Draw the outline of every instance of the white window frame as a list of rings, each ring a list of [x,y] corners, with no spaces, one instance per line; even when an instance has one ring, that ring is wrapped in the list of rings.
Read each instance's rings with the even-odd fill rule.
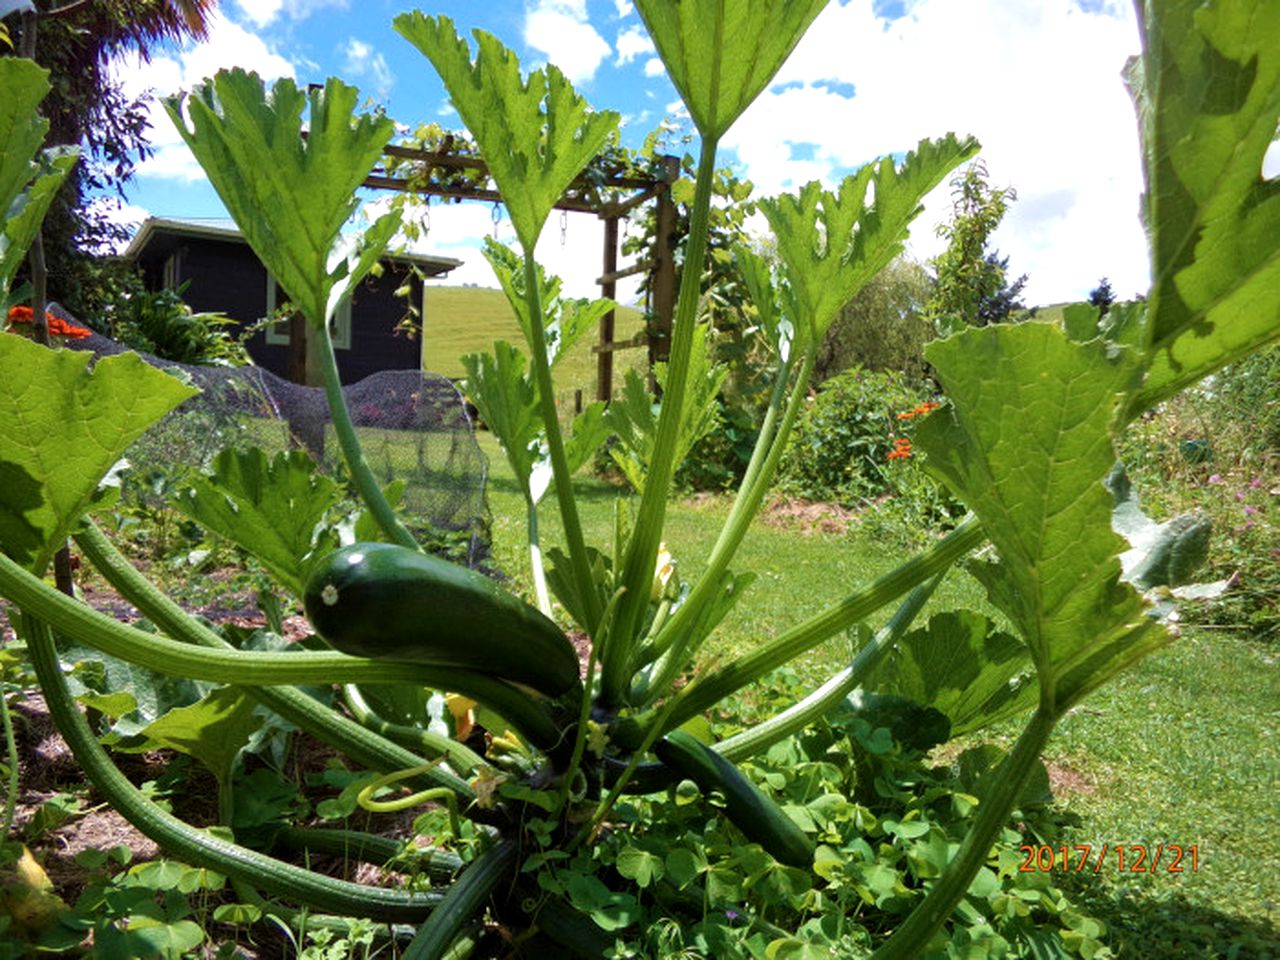
[[[353,295],[345,298],[340,302],[330,322],[330,333],[334,350],[347,350],[351,348],[352,308]],[[268,345],[287,346],[290,341],[288,319],[281,319],[267,325],[265,329],[265,340]],[[277,309],[278,286],[273,275],[268,271],[266,291],[266,316],[271,317]]]

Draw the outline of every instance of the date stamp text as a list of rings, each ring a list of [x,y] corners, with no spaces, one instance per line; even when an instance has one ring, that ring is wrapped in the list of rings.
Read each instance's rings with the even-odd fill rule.
[[[1199,845],[1162,844],[1122,844],[1104,843],[1100,845],[1083,844],[1051,846],[1043,844],[1021,845],[1019,849],[1024,858],[1019,868],[1019,872],[1101,872],[1105,869],[1131,873],[1194,873],[1199,871]]]

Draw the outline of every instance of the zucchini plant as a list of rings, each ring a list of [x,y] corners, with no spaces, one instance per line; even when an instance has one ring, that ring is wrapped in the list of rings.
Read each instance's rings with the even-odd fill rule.
[[[539,929],[581,957],[606,954],[610,890],[590,887],[571,897],[548,869],[598,838],[625,792],[663,790],[685,779],[722,796],[722,813],[782,866],[831,877],[838,854],[813,826],[791,816],[737,767],[830,711],[861,687],[917,698],[969,731],[999,716],[1028,715],[1021,737],[981,787],[972,828],[912,910],[875,949],[877,958],[922,956],[968,893],[1031,778],[1057,721],[1088,694],[1176,636],[1170,615],[1203,533],[1198,525],[1145,522],[1116,472],[1115,439],[1128,423],[1168,397],[1280,336],[1280,185],[1261,174],[1280,116],[1280,6],[1271,0],[1206,3],[1147,0],[1139,4],[1143,52],[1126,69],[1142,133],[1153,286],[1144,304],[1068,311],[1063,321],[963,329],[927,350],[947,398],[916,433],[929,467],[972,512],[951,534],[823,611],[798,611],[797,621],[744,657],[690,674],[703,647],[752,580],[733,560],[770,484],[806,394],[819,343],[840,308],[899,252],[925,195],[979,147],[951,133],[865,166],[828,191],[816,183],[762,202],[775,255],[738,252],[743,276],[775,351],[776,385],[744,480],[700,578],[678,596],[654,580],[674,470],[704,412],[693,401],[706,374],[698,269],[684,269],[657,419],[630,432],[643,479],[638,503],[620,505],[612,544],[586,543],[570,474],[602,434],[599,410],[564,428],[556,412],[552,365],[575,327],[532,255],[553,203],[616,130],[617,114],[593,111],[553,65],[523,76],[511,50],[480,32],[475,55],[447,18],[403,13],[394,26],[437,70],[507,203],[521,251],[490,251],[521,322],[527,355],[508,343],[468,362],[472,386],[525,488],[535,569],[591,645],[584,672],[540,585],[538,611],[483,579],[423,555],[366,466],[343,404],[327,328],[329,315],[392,241],[394,214],[345,235],[357,188],[392,135],[390,120],[356,114],[356,91],[336,80],[308,93],[231,70],[167,108],[247,239],[318,335],[336,435],[369,515],[360,542],[336,551],[332,537],[273,539],[269,566],[302,585],[308,617],[333,650],[279,653],[235,650],[145,582],[86,518],[103,476],[131,440],[190,391],[128,355],[99,362],[0,337],[0,592],[21,610],[22,634],[60,729],[103,796],[176,855],[308,908],[422,925],[406,957],[438,957],[475,943],[475,920],[488,903],[509,924]],[[55,633],[158,671],[236,687],[393,783],[404,778],[475,826],[459,878],[441,892],[414,893],[335,882],[178,821],[158,809],[121,776],[76,707],[59,665]],[[636,4],[702,139],[685,263],[703,262],[717,144],[789,55],[827,0],[637,0]],[[697,717],[787,662],[896,603],[896,612],[829,681],[774,717],[716,744],[695,739]],[[486,755],[405,725],[356,722],[296,688],[316,684],[426,686],[480,703],[496,734]],[[53,548],[70,531],[92,564],[163,631],[148,634],[100,615],[42,582]],[[966,563],[1018,636],[1016,642],[977,614],[948,614],[903,639],[933,585],[958,563]],[[535,512],[548,468],[565,535],[543,571]],[[30,152],[6,151],[0,186],[29,179]],[[219,490],[247,518],[258,501],[247,483]],[[225,531],[255,553],[262,523],[230,523]],[[314,493],[301,462],[270,467]],[[31,99],[3,107],[20,122]],[[357,695],[352,712],[365,721],[373,714]],[[941,663],[965,680],[933,675]]]

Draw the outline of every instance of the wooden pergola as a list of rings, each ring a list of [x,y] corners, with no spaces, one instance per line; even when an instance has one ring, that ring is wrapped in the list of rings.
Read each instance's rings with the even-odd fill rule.
[[[667,359],[676,295],[674,252],[677,217],[670,187],[679,176],[679,160],[672,156],[655,157],[656,175],[638,175],[633,171],[616,171],[597,178],[579,177],[554,206],[558,210],[596,214],[604,223],[602,271],[596,281],[604,298],[615,298],[618,280],[643,273],[649,273],[649,325],[633,339],[619,342],[614,339],[616,314],[612,310],[600,321],[599,340],[593,350],[597,356],[597,399],[608,401],[612,397],[613,355],[618,350],[647,347],[650,366]],[[488,168],[481,157],[452,152],[391,145],[383,151],[390,162],[376,168],[364,182],[366,187],[460,200],[465,199],[502,203],[502,194],[488,186]],[[655,243],[648,256],[631,265],[619,268],[619,223],[630,211],[651,199],[657,202]]]

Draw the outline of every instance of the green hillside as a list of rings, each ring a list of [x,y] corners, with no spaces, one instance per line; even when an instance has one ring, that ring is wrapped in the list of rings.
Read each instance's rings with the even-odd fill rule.
[[[501,290],[488,288],[431,285],[427,291],[423,338],[423,367],[430,372],[456,378],[466,374],[460,360],[463,355],[490,349],[492,342],[501,338],[523,346],[522,336],[514,314]],[[575,389],[583,389],[585,400],[595,399],[598,356],[591,351],[597,340],[593,334],[579,342],[556,369],[556,387],[561,396],[571,397]],[[615,352],[613,389],[618,389],[628,368],[644,369],[648,351],[639,348]],[[615,341],[629,340],[643,328],[643,314],[635,308],[623,307],[616,312]]]

